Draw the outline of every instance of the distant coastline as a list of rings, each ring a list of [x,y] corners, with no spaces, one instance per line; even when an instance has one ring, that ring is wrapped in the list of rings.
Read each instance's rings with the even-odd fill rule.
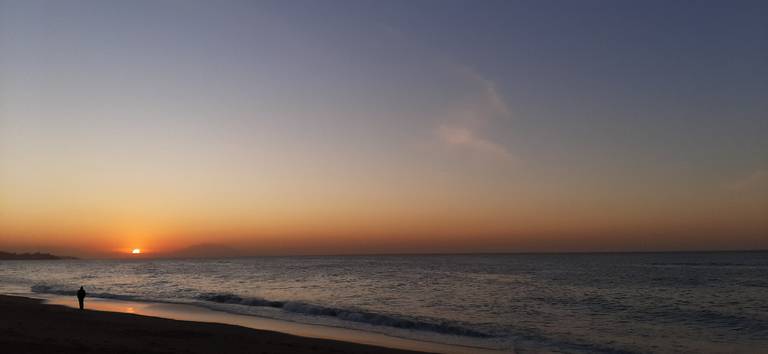
[[[59,256],[47,253],[42,253],[38,252],[32,253],[16,253],[6,252],[0,251],[0,260],[56,260],[79,259],[75,257],[65,256]]]

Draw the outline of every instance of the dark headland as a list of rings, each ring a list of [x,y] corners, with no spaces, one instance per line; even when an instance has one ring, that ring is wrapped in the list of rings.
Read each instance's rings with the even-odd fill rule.
[[[294,353],[299,354],[336,353],[403,354],[416,352],[329,340],[300,337],[276,332],[257,330],[231,325],[173,320],[122,313],[82,310],[56,305],[47,305],[36,299],[0,295],[0,347],[4,353],[146,353]]]
[[[57,256],[52,254],[35,252],[36,253],[13,253],[0,251],[0,260],[53,260],[74,259],[78,259],[75,257],[61,256]]]

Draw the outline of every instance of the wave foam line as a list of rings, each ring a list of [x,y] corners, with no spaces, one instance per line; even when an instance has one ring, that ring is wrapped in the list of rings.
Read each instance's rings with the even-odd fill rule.
[[[438,333],[481,338],[489,338],[493,336],[482,332],[466,328],[446,322],[436,323],[399,317],[360,310],[334,308],[294,301],[274,301],[260,298],[250,297],[244,298],[234,294],[226,293],[205,293],[199,295],[197,299],[211,302],[249,306],[278,308],[288,312],[307,315],[332,317],[348,321],[398,328],[434,332]]]
[[[201,293],[195,299],[215,303],[259,307],[269,307],[283,310],[287,312],[313,316],[321,316],[337,318],[342,320],[379,326],[422,331],[426,331],[444,334],[480,338],[490,338],[494,336],[476,330],[467,328],[447,322],[434,322],[412,319],[355,309],[345,309],[329,307],[294,301],[276,301],[253,297],[242,297],[229,293]],[[76,296],[76,290],[65,287],[60,287],[44,284],[36,284],[31,287],[31,292],[69,296]],[[151,299],[145,299],[137,296],[117,294],[102,292],[92,292],[87,295],[93,297],[121,300],[148,301],[158,301]]]

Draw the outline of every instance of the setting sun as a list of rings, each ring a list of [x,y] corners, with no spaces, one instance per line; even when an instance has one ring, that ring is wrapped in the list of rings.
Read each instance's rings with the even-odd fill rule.
[[[141,352],[249,353],[401,353],[630,352],[767,353],[768,317],[768,0],[628,1],[324,0],[263,1],[0,0],[0,345],[1,353]]]

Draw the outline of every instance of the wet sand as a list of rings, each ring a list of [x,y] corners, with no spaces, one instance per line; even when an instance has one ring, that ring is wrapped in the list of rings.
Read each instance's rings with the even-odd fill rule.
[[[10,353],[298,353],[364,353],[379,354],[414,353],[418,352],[380,347],[323,339],[301,337],[272,331],[258,330],[233,325],[175,320],[122,313],[74,309],[66,306],[42,304],[42,300],[0,295],[0,351]]]

